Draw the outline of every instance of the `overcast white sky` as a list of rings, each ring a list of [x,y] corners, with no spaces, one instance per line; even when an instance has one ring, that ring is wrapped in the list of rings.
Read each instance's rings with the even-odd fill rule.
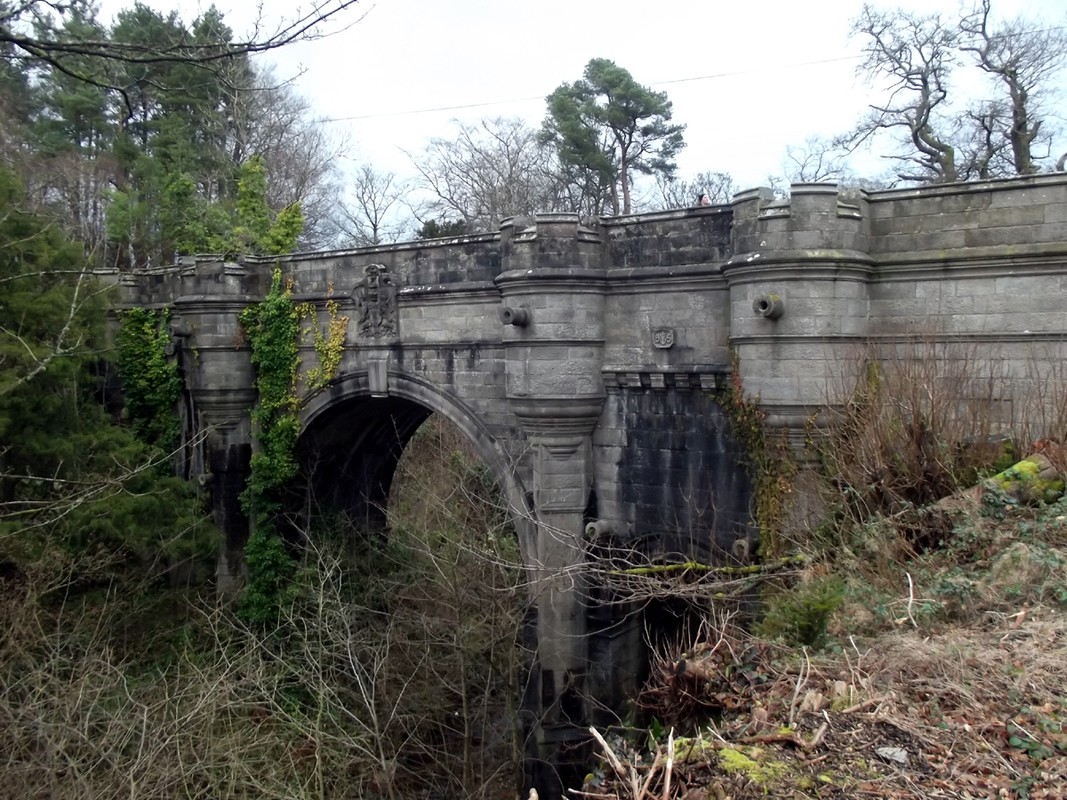
[[[292,46],[270,54],[280,76],[293,76],[299,92],[310,99],[318,115],[332,120],[330,130],[351,140],[352,159],[405,175],[413,172],[404,151],[419,151],[431,136],[449,136],[451,119],[473,122],[490,116],[520,116],[537,126],[544,117],[544,97],[560,84],[578,79],[589,58],[606,57],[628,69],[639,82],[667,92],[673,103],[675,121],[687,124],[686,147],[679,159],[680,178],[705,170],[730,172],[742,187],[764,184],[768,174],[779,174],[786,146],[802,144],[809,135],[831,135],[849,128],[865,108],[865,89],[855,75],[859,43],[848,40],[849,21],[861,8],[860,0],[729,0],[614,0],[605,4],[581,0],[543,0],[521,3],[498,0],[363,0],[347,16],[348,28],[316,42]],[[1067,25],[1067,4],[1062,0],[994,0],[994,9],[1005,18],[1022,14],[1043,25]],[[248,0],[221,0],[217,3],[236,32],[246,32],[256,16],[256,4]],[[875,5],[956,13],[958,0],[879,0]],[[290,0],[263,0],[261,15],[267,24],[296,15]],[[188,22],[208,3],[199,0],[146,0],[160,11],[179,7]],[[129,3],[106,0],[103,18]]]

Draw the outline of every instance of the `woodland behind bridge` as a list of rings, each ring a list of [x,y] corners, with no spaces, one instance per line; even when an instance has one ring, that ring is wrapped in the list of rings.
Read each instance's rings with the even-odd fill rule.
[[[360,159],[357,147],[294,90],[289,77],[270,65],[271,51],[304,33],[324,34],[350,20],[359,5],[353,0],[317,3],[301,18],[259,21],[273,36],[245,42],[214,6],[190,20],[134,3],[108,20],[84,0],[56,6],[37,0],[0,7],[0,48],[4,55],[0,97],[5,113],[0,145],[6,163],[22,181],[31,207],[55,217],[95,263],[129,269],[170,264],[176,254],[254,249],[256,243],[232,238],[241,166],[259,158],[264,170],[266,207],[274,214],[299,206],[305,222],[298,240],[299,249],[378,244],[423,237],[497,230],[502,218],[544,211],[576,211],[588,216],[695,206],[703,194],[713,203],[727,203],[739,188],[722,166],[680,176],[676,159],[685,146],[686,122],[675,118],[669,94],[644,85],[621,65],[600,57],[589,60],[583,73],[547,95],[542,123],[503,116],[459,124],[410,153],[407,174],[385,171]],[[852,35],[865,54],[857,75],[870,89],[870,106],[850,129],[793,143],[767,182],[784,193],[790,181],[834,180],[869,188],[995,178],[1059,169],[1067,148],[1060,108],[1067,41],[1063,20],[1011,17],[1011,8],[980,0],[952,14],[932,15],[867,3],[852,21]],[[857,174],[854,156],[866,151],[879,155],[884,167]]]
[[[189,22],[136,4],[104,22],[85,4],[0,3],[0,655],[0,794],[15,797],[312,797],[513,796],[521,750],[514,728],[524,658],[519,631],[527,597],[514,540],[497,492],[456,434],[430,427],[416,439],[390,504],[392,534],[387,542],[366,541],[342,518],[323,518],[301,548],[266,552],[269,621],[215,598],[212,578],[219,542],[200,488],[175,477],[177,379],[164,315],[145,312],[108,325],[109,294],[92,269],[144,270],[199,251],[268,253],[493,229],[505,215],[559,209],[594,214],[694,205],[700,192],[726,203],[736,188],[725,172],[679,178],[672,162],[685,137],[665,94],[642,86],[620,66],[599,59],[550,97],[545,127],[498,118],[428,141],[409,181],[364,164],[344,178],[334,168],[342,147],[304,101],[253,55],[285,42],[236,40],[216,8]],[[807,779],[795,792],[933,796],[931,786],[952,796],[1054,796],[1063,775],[1062,626],[1064,549],[1063,500],[1024,502],[993,493],[978,506],[939,514],[924,510],[993,471],[1001,454],[957,461],[961,443],[987,431],[939,427],[937,452],[907,450],[899,432],[934,413],[918,393],[899,420],[868,393],[856,408],[866,413],[825,458],[832,514],[821,528],[782,531],[770,559],[803,555],[806,566],[756,578],[771,608],[756,641],[729,623],[730,602],[709,602],[723,586],[626,577],[633,596],[692,605],[708,624],[657,662],[663,669],[698,654],[709,671],[745,675],[740,685],[699,684],[697,708],[671,700],[672,683],[653,685],[630,729],[603,733],[620,763],[594,769],[587,792],[625,797],[633,777],[665,796],[757,796],[790,774]],[[1053,109],[1065,56],[1063,29],[1025,20],[994,28],[986,2],[952,21],[865,8],[854,24],[870,56],[863,69],[888,94],[852,132],[793,148],[788,178],[880,185],[994,177],[1054,168],[1063,133]],[[848,149],[875,136],[888,137],[893,173],[860,177],[847,171]],[[765,481],[765,514],[789,499],[788,459],[769,458],[746,465]],[[968,58],[990,76],[990,96],[974,105],[952,95],[951,69]],[[1010,431],[1015,456],[1039,438],[1064,439],[1063,415]],[[664,785],[670,729],[699,755]],[[894,649],[894,635],[908,650],[945,643],[922,670]],[[637,111],[618,120],[609,88],[631,91]],[[864,754],[832,770],[829,744]],[[903,748],[907,765],[865,749]],[[1049,396],[1065,397],[1062,376],[1048,376]],[[945,652],[982,673],[949,667]],[[770,746],[787,752],[761,762]]]

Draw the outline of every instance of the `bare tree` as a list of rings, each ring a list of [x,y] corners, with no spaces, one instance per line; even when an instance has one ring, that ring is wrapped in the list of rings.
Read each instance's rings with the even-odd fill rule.
[[[793,182],[817,182],[844,179],[849,173],[847,162],[848,152],[839,139],[830,139],[819,136],[811,136],[806,139],[802,145],[796,146],[791,145],[786,148],[786,156],[782,165],[787,179]]]
[[[502,219],[510,216],[531,214],[540,211],[575,210],[565,184],[565,176],[561,174],[550,148],[539,141],[538,133],[519,118],[495,118],[473,125],[456,123],[456,135],[452,138],[432,138],[422,153],[411,157],[422,179],[421,184],[432,193],[433,199],[415,214],[421,219],[436,217],[462,219],[468,232],[496,230]]]
[[[923,183],[1033,174],[1052,143],[1051,114],[1055,75],[1067,67],[1067,35],[1061,27],[1046,26],[1019,17],[998,27],[991,19],[992,0],[977,0],[977,5],[960,19],[950,22],[937,15],[917,15],[899,10],[877,11],[867,4],[853,24],[853,34],[863,38],[866,58],[859,70],[873,82],[884,81],[888,97],[883,103],[871,105],[869,114],[844,141],[851,149],[884,132],[898,133],[900,148],[891,158],[898,163],[898,179]],[[992,79],[1000,94],[965,105],[950,95],[949,80],[961,53],[969,55],[974,64]],[[1034,153],[1040,143],[1047,147],[1044,154]]]
[[[844,137],[833,137],[811,136],[800,146],[787,146],[781,175],[769,176],[768,183],[779,195],[786,196],[792,183],[835,182],[845,188],[869,190],[891,188],[895,182],[893,175],[887,174],[861,177],[852,168],[848,160],[849,152]]]
[[[732,176],[725,172],[705,171],[696,174],[689,180],[671,179],[665,176],[657,176],[656,185],[662,208],[681,208],[699,205],[701,195],[707,195],[709,202],[714,205],[728,204],[739,189]]]
[[[236,89],[234,99],[234,133],[230,149],[234,163],[240,163],[253,155],[260,155],[267,166],[267,203],[272,208],[283,208],[299,201],[306,224],[299,244],[305,248],[323,247],[336,239],[338,223],[335,216],[340,193],[336,163],[346,150],[347,142],[330,136],[323,122],[312,117],[310,102],[294,91],[290,84],[276,81],[272,70],[253,71],[250,86]]]
[[[398,180],[394,172],[378,172],[371,164],[363,164],[355,172],[350,181],[349,201],[343,204],[339,210],[338,224],[345,243],[357,246],[370,246],[398,241],[411,231],[410,221],[397,219],[396,213],[398,202],[406,193],[408,188],[406,181]]]
[[[983,180],[994,177],[1016,174],[1014,168],[1009,140],[1005,135],[1006,128],[1010,126],[1010,115],[1004,104],[996,101],[974,103],[963,111],[959,121],[958,167],[961,178]]]
[[[1021,175],[1032,174],[1038,170],[1033,150],[1035,143],[1048,136],[1043,131],[1046,107],[1042,100],[1048,96],[1052,77],[1067,66],[1067,34],[1062,27],[1037,27],[1032,21],[1017,18],[994,30],[990,23],[991,0],[980,0],[978,6],[960,22],[961,30],[970,37],[959,49],[973,55],[978,67],[993,77],[1008,94],[1007,104],[995,101],[989,104],[989,111],[981,116],[979,131],[988,129],[989,159],[995,158],[1001,135],[1010,143],[1011,163],[1014,173]]]
[[[904,149],[891,157],[902,165],[897,176],[902,180],[923,183],[953,182],[959,178],[956,162],[956,150],[946,129],[943,115],[948,101],[948,78],[954,65],[959,38],[958,31],[945,23],[939,15],[916,15],[900,10],[880,11],[867,4],[852,25],[853,34],[862,37],[865,59],[859,70],[869,78],[885,80],[889,94],[884,103],[870,105],[870,112],[846,140],[851,149],[883,132],[901,133],[906,145]]]
[[[18,0],[0,5],[0,49],[9,49],[14,55],[45,63],[66,74],[93,85],[122,90],[124,85],[115,82],[108,64],[190,64],[213,68],[238,56],[266,52],[295,42],[319,39],[336,31],[334,25],[343,19],[345,12],[357,4],[359,0],[312,0],[307,7],[299,6],[292,16],[270,26],[261,16],[247,37],[224,43],[177,42],[163,48],[139,43],[117,42],[105,37],[71,39],[63,33],[62,17],[76,7],[86,6],[80,0],[64,3],[53,0]]]

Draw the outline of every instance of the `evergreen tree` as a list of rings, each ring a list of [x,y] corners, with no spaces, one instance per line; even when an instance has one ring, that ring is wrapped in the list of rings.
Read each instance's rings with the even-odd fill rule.
[[[132,268],[170,263],[175,254],[225,251],[230,227],[228,207],[237,173],[227,149],[232,123],[231,100],[248,68],[243,56],[223,57],[209,69],[194,61],[121,63],[124,106],[123,130],[114,150],[121,171],[108,219],[109,238],[115,243],[119,263]],[[213,6],[188,31],[174,12],[164,15],[138,3],[119,14],[111,33],[114,40],[124,45],[179,53],[183,48],[200,53],[225,50],[232,35]]]
[[[210,561],[217,547],[217,533],[205,518],[191,486],[171,476],[169,455],[144,443],[110,418],[102,401],[107,293],[81,269],[80,248],[66,239],[56,224],[25,210],[22,189],[10,171],[0,170],[0,417],[0,566],[22,572],[62,568],[77,570],[77,580],[91,584],[129,566],[178,562],[195,556]]]
[[[594,183],[613,214],[630,213],[632,209],[632,180],[635,173],[672,177],[675,170],[675,158],[684,145],[683,135],[684,125],[671,124],[672,104],[665,93],[653,91],[637,83],[629,72],[608,59],[593,59],[587,64],[582,80],[560,86],[547,98],[548,114],[543,125],[542,139],[555,145],[562,165],[578,170]]]
[[[112,100],[105,89],[78,79],[48,64],[39,67],[35,88],[36,98],[31,136],[34,149],[33,168],[25,173],[29,191],[39,198],[38,205],[47,205],[68,231],[82,242],[86,253],[97,253],[103,244],[106,189],[111,171],[110,153],[113,144],[116,119]],[[66,18],[61,30],[65,38],[74,41],[104,38],[106,34],[93,15],[93,9],[75,4]],[[92,72],[101,69],[92,56],[71,57],[70,64],[80,71]]]
[[[264,165],[260,156],[254,156],[242,165],[238,185],[236,221],[231,249],[237,252],[276,255],[294,251],[303,225],[303,219],[299,204],[293,204],[274,214],[268,206],[266,200],[266,178]]]

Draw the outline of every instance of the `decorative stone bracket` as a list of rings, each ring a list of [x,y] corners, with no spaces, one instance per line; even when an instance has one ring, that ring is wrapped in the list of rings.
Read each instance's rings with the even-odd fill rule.
[[[723,387],[730,370],[726,365],[712,365],[708,366],[692,366],[666,370],[662,369],[635,367],[607,367],[602,370],[603,381],[606,389],[637,389],[657,391],[675,390],[679,392],[702,391],[713,391]]]

